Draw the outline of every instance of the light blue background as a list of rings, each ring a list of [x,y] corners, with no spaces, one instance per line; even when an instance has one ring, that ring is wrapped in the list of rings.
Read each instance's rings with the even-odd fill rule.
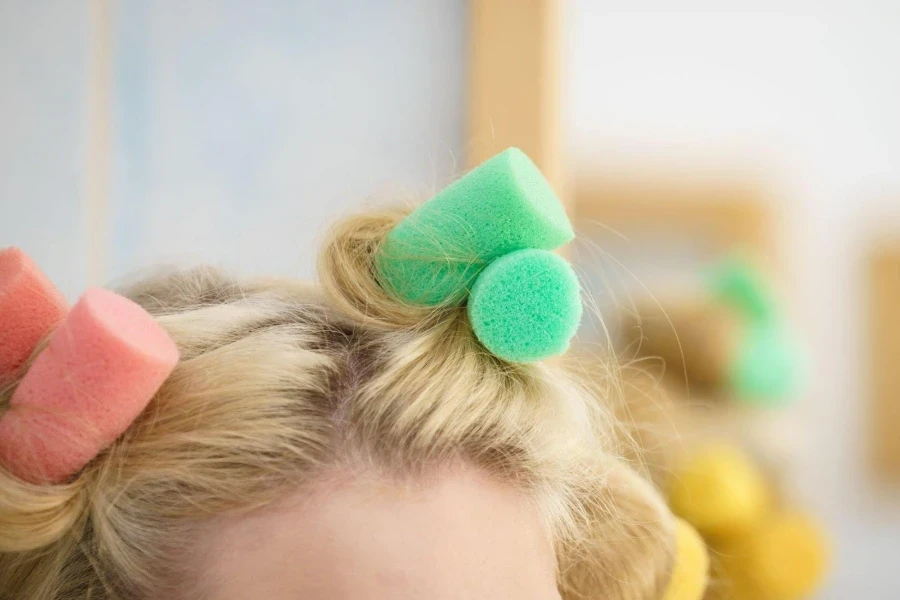
[[[123,0],[118,7],[115,166],[111,275],[118,276],[140,266],[164,261],[215,262],[246,270],[311,276],[316,246],[324,225],[338,213],[360,208],[365,201],[383,202],[415,199],[434,190],[462,167],[464,89],[464,5],[455,0],[374,2],[296,2],[281,0],[249,4],[241,1],[176,3]]]

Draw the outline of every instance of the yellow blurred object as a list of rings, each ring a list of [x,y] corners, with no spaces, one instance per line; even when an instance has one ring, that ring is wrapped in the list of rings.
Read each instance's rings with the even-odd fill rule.
[[[686,522],[680,519],[676,519],[676,555],[672,575],[667,589],[662,600],[700,600],[704,593],[708,582],[709,564],[709,558],[705,543],[696,530]]]
[[[674,474],[670,496],[670,501],[673,511],[706,535],[717,537],[738,535],[753,528],[766,514],[770,503],[768,486],[764,476],[749,457],[735,447],[722,445],[708,447],[694,455]]]
[[[723,551],[725,570],[733,583],[736,598],[762,600],[798,600],[809,597],[821,584],[826,572],[829,552],[826,538],[820,526],[807,516],[796,512],[774,515],[746,538],[733,540]]]

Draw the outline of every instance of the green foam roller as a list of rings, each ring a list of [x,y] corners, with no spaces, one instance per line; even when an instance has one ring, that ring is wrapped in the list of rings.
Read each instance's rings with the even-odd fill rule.
[[[524,363],[545,359],[565,352],[580,323],[582,312],[579,281],[571,266],[564,259],[549,251],[530,249],[514,252],[497,259],[480,274],[473,287],[467,309],[470,322],[479,341],[493,354],[509,362]]]
[[[462,303],[480,273],[494,260],[508,253],[528,248],[552,250],[570,241],[575,234],[562,206],[549,184],[531,160],[517,148],[509,148],[468,173],[411,213],[388,234],[376,260],[380,284],[407,303],[431,306]]]
[[[787,332],[780,326],[771,324],[749,326],[730,372],[730,384],[735,396],[749,403],[773,408],[785,405],[795,396],[800,387],[802,364],[801,352]]]
[[[772,322],[777,314],[776,303],[764,280],[763,275],[749,263],[731,257],[717,265],[713,272],[711,282],[712,293],[724,302],[732,306],[751,322],[760,323]]]

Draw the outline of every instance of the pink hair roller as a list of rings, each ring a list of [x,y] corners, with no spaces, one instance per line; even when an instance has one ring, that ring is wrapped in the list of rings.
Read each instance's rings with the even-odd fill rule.
[[[13,375],[25,362],[39,343],[65,316],[69,307],[58,290],[23,251],[17,248],[0,249],[0,381]]]
[[[179,356],[177,347],[168,335],[140,306],[114,293],[99,289],[88,290],[54,332],[48,346],[35,360],[11,398],[9,410],[0,419],[0,460],[11,474],[31,483],[59,483],[67,480],[119,437],[143,410],[178,362]]]

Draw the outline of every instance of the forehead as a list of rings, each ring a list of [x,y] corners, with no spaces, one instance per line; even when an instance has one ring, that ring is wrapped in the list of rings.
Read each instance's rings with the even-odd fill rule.
[[[555,559],[551,539],[532,503],[522,494],[477,473],[457,470],[439,474],[429,481],[411,485],[353,478],[297,497],[279,507],[217,523],[200,541],[205,559],[202,576],[213,600],[242,600],[250,597],[277,600],[380,600],[486,598],[498,600],[558,600]]]

